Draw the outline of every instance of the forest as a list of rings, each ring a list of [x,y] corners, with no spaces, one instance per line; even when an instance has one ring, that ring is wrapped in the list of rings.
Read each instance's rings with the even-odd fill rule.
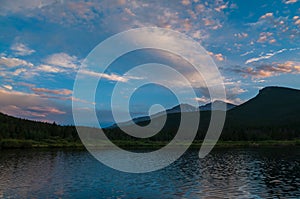
[[[296,140],[299,144],[300,136],[300,90],[278,87],[268,87],[261,90],[258,95],[243,104],[228,111],[224,127],[219,141],[264,141],[275,140],[279,141],[290,140]],[[17,118],[0,113],[0,136],[1,148],[42,147],[76,147],[81,146],[81,142],[77,133],[75,126],[65,126],[54,123],[53,124]],[[168,113],[167,120],[162,130],[155,135],[145,139],[133,137],[125,133],[115,125],[114,126],[103,129],[107,137],[115,142],[122,141],[127,144],[131,142],[135,143],[152,142],[161,142],[168,143],[175,135],[178,129],[180,122],[180,113]],[[210,121],[211,111],[200,111],[201,118],[196,138],[196,142],[204,139]],[[149,121],[136,122],[138,125],[143,126],[148,125]],[[88,127],[84,127],[87,133],[95,129]],[[189,118],[193,116],[196,112],[187,113]],[[154,118],[153,123],[158,118]]]

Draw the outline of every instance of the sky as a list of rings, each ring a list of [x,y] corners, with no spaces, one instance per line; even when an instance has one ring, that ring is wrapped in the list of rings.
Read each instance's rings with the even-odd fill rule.
[[[48,122],[55,122],[61,124],[73,124],[72,113],[72,100],[80,100],[73,97],[72,92],[76,75],[82,65],[83,61],[98,44],[117,33],[135,28],[150,27],[158,27],[173,30],[188,35],[203,47],[213,59],[222,76],[227,96],[226,102],[240,104],[255,96],[261,88],[268,86],[282,86],[300,89],[300,0],[272,0],[232,1],[214,0],[210,1],[192,0],[173,1],[161,0],[146,1],[142,0],[67,1],[61,0],[0,0],[0,112],[23,118]],[[117,82],[128,83],[139,80],[138,76],[121,76],[128,70],[137,65],[155,61],[163,64],[170,65],[193,77],[193,72],[183,60],[167,52],[146,50],[129,53],[119,58],[111,64],[111,69],[104,74],[85,70],[86,79],[99,76],[103,78],[103,86],[97,90],[97,96],[95,101],[84,102],[88,108],[92,103],[100,114],[102,122],[110,122],[112,117],[109,105],[112,90]],[[137,89],[132,98],[130,107],[132,116],[146,115],[152,103],[159,103],[168,108],[177,105],[178,101],[168,89],[162,86],[148,85]],[[194,89],[199,91],[196,98],[185,101],[192,104],[195,100],[199,105],[207,103],[211,100],[202,86],[193,85]],[[171,84],[180,86],[179,82],[172,78]],[[122,114],[123,107],[119,107],[119,114]],[[82,125],[94,125],[88,123],[88,114],[87,121]],[[152,42],[160,42],[159,39]]]

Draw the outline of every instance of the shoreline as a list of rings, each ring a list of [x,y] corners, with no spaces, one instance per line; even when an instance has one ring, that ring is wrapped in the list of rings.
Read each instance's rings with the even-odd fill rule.
[[[79,148],[85,149],[85,146],[81,142],[61,140],[46,140],[40,141],[28,140],[8,139],[0,140],[0,150],[11,149],[28,149],[51,148],[74,148],[81,149]],[[300,147],[300,138],[295,140],[275,140],[253,141],[218,141],[214,148],[250,148],[273,147]],[[115,140],[114,143],[121,148],[130,150],[139,149],[145,149],[156,150],[166,146],[169,142],[159,141],[135,141],[119,140]],[[202,141],[194,141],[189,148],[192,149],[199,149],[202,145]],[[104,142],[100,142],[102,143],[96,146],[92,146],[96,149],[109,149],[109,144]],[[178,147],[182,146],[187,145],[186,143],[178,143]]]

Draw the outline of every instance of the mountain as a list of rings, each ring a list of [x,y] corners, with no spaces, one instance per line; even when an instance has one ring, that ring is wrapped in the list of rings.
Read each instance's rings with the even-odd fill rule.
[[[222,140],[273,140],[300,139],[300,90],[280,87],[267,87],[259,91],[255,97],[246,102],[227,111],[227,115],[223,131],[221,137]],[[17,118],[0,113],[0,139],[12,139],[41,141],[49,143],[56,143],[59,139],[62,143],[73,142],[80,142],[78,135],[74,126],[61,126],[54,123],[53,124],[22,119]],[[172,139],[176,133],[180,123],[181,114],[185,114],[188,118],[192,118],[199,113],[195,107],[183,103],[183,113],[180,113],[180,105],[167,110],[167,120],[162,130],[154,136],[148,138],[149,140],[160,141],[160,140],[167,141]],[[199,129],[196,138],[198,141],[203,139],[210,121],[211,110],[200,110],[200,116]],[[113,140],[137,140],[141,138],[132,137],[124,133],[117,126],[113,126],[104,130],[107,136]],[[144,126],[149,123],[151,117],[141,117],[134,120],[138,125]],[[152,117],[154,124],[162,116],[158,114]],[[208,104],[203,107],[209,107]]]
[[[178,105],[172,108],[167,110],[166,112],[170,114],[173,113],[188,112],[193,112],[198,111],[198,108],[188,104],[182,104]]]
[[[211,111],[212,109],[212,104],[214,104],[215,108],[214,110],[223,110],[223,108],[221,107],[226,106],[226,111],[230,110],[235,107],[236,107],[236,105],[229,103],[224,102],[219,100],[217,100],[211,103],[206,104],[199,107],[200,111]]]
[[[226,110],[226,111],[236,107],[236,105],[228,103],[221,101],[217,100],[212,103],[209,103],[199,107],[198,109],[197,107],[187,104],[182,104],[175,106],[170,109],[167,109],[166,112],[168,114],[179,113],[183,112],[184,113],[200,111],[208,111],[212,110],[212,104],[216,105],[215,106],[215,110],[222,110],[224,105],[227,107]],[[151,117],[154,118],[161,116],[163,114],[165,114],[165,112],[160,112],[150,116],[144,116],[135,118],[130,121],[119,123],[118,125],[125,126],[131,125],[132,123],[133,122],[137,124],[142,123],[148,124]],[[115,125],[114,123],[111,127],[117,127],[116,123]]]
[[[281,87],[267,87],[260,90],[257,96],[242,104],[228,111],[226,121],[222,135],[223,138],[230,138],[251,140],[262,139],[285,139],[300,138],[300,90]]]
[[[143,122],[147,122],[146,123],[145,125],[149,123],[150,119],[151,119],[150,116],[143,116],[141,117],[134,118],[131,120],[126,122],[122,122],[117,124],[115,123],[108,127],[108,128],[112,129],[110,128],[117,128],[119,126],[128,126],[132,124],[133,121],[135,124],[139,124]]]
[[[241,105],[234,107],[227,111],[227,115],[221,139],[226,140],[257,140],[280,139],[287,139],[300,138],[300,90],[281,87],[267,87],[259,91],[258,95]],[[150,139],[158,140],[168,138],[172,138],[174,133],[180,124],[180,119],[181,115],[178,106],[167,112],[167,121],[163,129],[155,136]],[[196,138],[200,140],[204,138],[208,126],[210,121],[210,116],[211,110],[209,110],[209,105],[206,105],[206,110],[200,110],[200,114],[201,120],[200,120],[198,133]],[[143,120],[142,122],[138,122],[138,124],[143,126],[150,122],[149,121]],[[197,112],[185,112],[189,117],[193,117],[193,114],[197,114]],[[157,119],[158,121],[160,117],[156,117],[153,122]],[[191,110],[189,106],[187,106],[187,110]],[[113,132],[119,132],[117,128]],[[212,110],[216,112],[220,110]]]
[[[153,114],[155,115],[147,116],[143,116],[131,119],[133,120],[131,121],[124,122],[117,124],[120,126],[127,126],[132,124],[132,122],[136,123],[137,124],[145,123],[145,125],[149,123],[150,119],[156,118],[166,113],[169,114],[175,113],[186,112],[193,112],[198,111],[198,108],[188,104],[182,104],[178,105],[173,107],[174,108],[168,109],[164,112],[160,112]],[[117,127],[117,125],[115,124],[111,127]]]
[[[236,105],[228,103],[221,101],[217,100],[213,102],[212,102],[199,107],[198,109],[197,107],[187,104],[182,104],[175,106],[170,109],[167,109],[166,112],[168,114],[179,113],[184,112],[182,113],[195,112],[200,110],[203,111],[208,111],[212,110],[212,104],[216,105],[215,106],[215,110],[222,110],[224,105],[228,108],[225,110],[229,110],[235,107],[236,107]],[[132,121],[137,124],[142,122],[146,122],[150,120],[151,117],[154,118],[161,116],[163,114],[165,114],[165,112],[160,112],[150,116],[144,116],[135,118],[130,121],[117,124],[120,125],[126,126],[132,124]],[[115,123],[113,126],[116,127]]]
[[[267,87],[259,91],[258,95],[241,105],[236,107],[229,111],[228,116],[229,120],[233,120],[237,123],[242,123],[245,125],[268,125],[277,125],[290,124],[300,122],[300,90],[293,89],[289,88],[277,87]]]
[[[214,104],[214,110],[223,110],[222,106],[226,106],[226,111],[227,111],[235,107],[236,107],[236,105],[229,103],[224,102],[224,101],[217,100],[215,101],[210,103],[204,104],[206,105],[199,106],[199,108],[193,106],[188,104],[181,104],[176,106],[172,108],[167,110],[167,113],[174,113],[187,112],[203,111],[211,111],[212,109],[212,104]]]

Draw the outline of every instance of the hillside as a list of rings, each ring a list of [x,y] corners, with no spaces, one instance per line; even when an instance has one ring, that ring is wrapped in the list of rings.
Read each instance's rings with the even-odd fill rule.
[[[80,143],[80,141],[74,126],[61,126],[54,123],[52,124],[48,123],[40,122],[17,118],[0,113],[0,140],[7,140],[4,142],[0,143],[0,149],[1,145],[6,148],[15,147],[29,147],[33,144],[39,143],[45,146],[62,146],[76,143]],[[30,140],[30,142],[24,142],[21,140]],[[19,141],[17,142],[9,139],[16,139]]]
[[[241,140],[253,140],[276,139],[285,139],[300,138],[300,90],[280,87],[267,87],[259,91],[258,95],[243,104],[228,111],[225,126],[222,135],[222,139]]]
[[[258,95],[241,105],[233,108],[227,111],[227,116],[224,128],[221,136],[221,140],[244,140],[248,141],[265,140],[283,140],[300,139],[300,90],[280,87],[268,87],[259,91]],[[0,113],[0,140],[14,139],[23,140],[29,140],[51,146],[63,146],[72,143],[81,143],[74,126],[61,126],[56,124],[52,124],[21,119],[13,117]],[[180,123],[181,113],[170,111],[167,115],[167,120],[162,130],[157,134],[147,139],[150,141],[169,141],[174,137]],[[104,129],[107,136],[113,140],[133,140],[138,141],[143,139],[132,137],[124,133],[117,126]],[[200,111],[201,119],[198,132],[196,139],[201,141],[204,137],[210,120],[211,111]],[[142,118],[136,118],[135,121],[139,126],[145,126],[150,122],[147,116]],[[184,112],[189,117],[193,117],[199,112]],[[153,118],[154,123],[160,116]],[[8,146],[16,144],[14,143],[8,143]]]
[[[241,105],[233,108],[228,111],[224,128],[221,139],[226,140],[248,140],[287,139],[300,138],[300,90],[280,87],[267,87],[259,91],[258,95]],[[157,140],[164,139],[171,140],[178,127],[180,120],[180,113],[169,113],[167,116],[167,121],[161,132],[149,139]],[[211,111],[200,111],[201,115],[201,119],[197,136],[198,141],[204,138],[210,119],[210,115]],[[117,127],[109,130],[111,137],[117,137],[121,136],[123,139],[131,137],[124,135]],[[142,126],[150,122],[144,120],[136,123]],[[195,113],[191,112],[189,117],[193,117]]]
[[[236,107],[229,111],[229,119],[233,120],[238,123],[246,125],[275,125],[294,124],[300,122],[300,90],[293,89],[280,87],[267,87],[259,91],[258,95],[241,105]]]

